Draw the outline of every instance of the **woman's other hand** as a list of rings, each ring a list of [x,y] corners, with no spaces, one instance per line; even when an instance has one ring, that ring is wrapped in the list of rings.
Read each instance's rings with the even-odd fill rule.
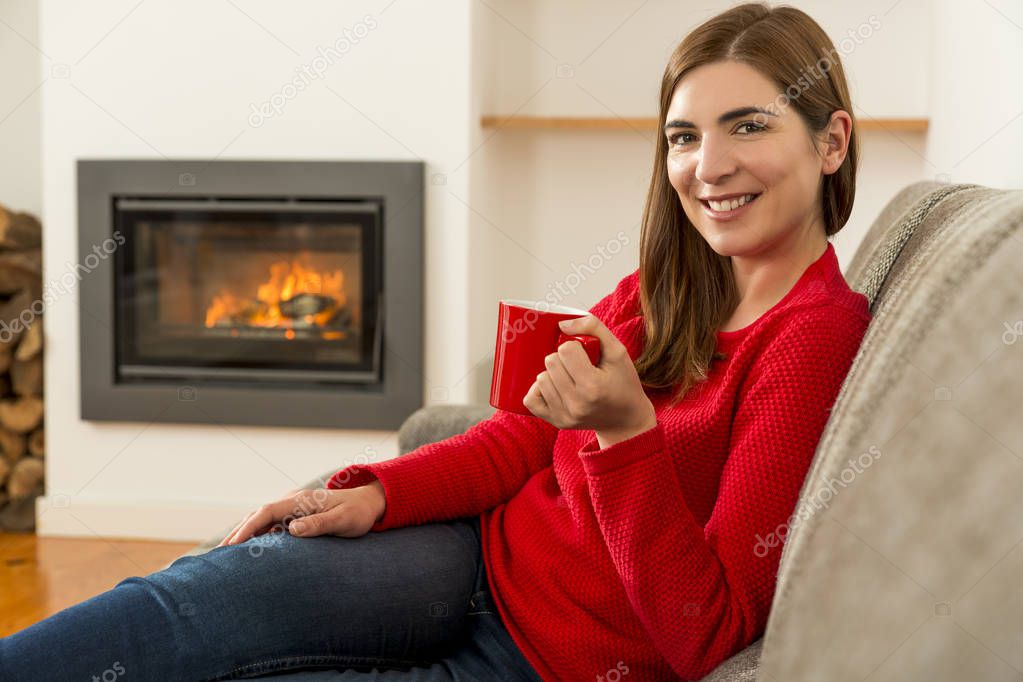
[[[318,489],[293,491],[279,500],[265,504],[250,514],[230,533],[221,542],[218,547],[242,543],[251,538],[273,530],[287,530],[293,535],[301,537],[313,537],[321,535],[333,535],[343,537],[358,537],[366,534],[383,515],[386,508],[386,500],[382,484],[377,480],[369,484],[355,488],[335,490],[323,488]]]

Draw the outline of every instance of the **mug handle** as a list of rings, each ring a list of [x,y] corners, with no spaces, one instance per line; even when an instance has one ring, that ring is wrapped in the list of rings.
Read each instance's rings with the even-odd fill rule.
[[[599,337],[586,334],[567,334],[560,331],[557,343],[558,348],[563,342],[575,340],[581,343],[591,362],[594,366],[598,366],[601,358],[601,347]]]

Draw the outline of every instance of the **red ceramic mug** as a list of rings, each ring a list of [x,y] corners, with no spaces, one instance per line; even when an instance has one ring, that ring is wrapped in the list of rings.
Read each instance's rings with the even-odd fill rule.
[[[601,354],[599,337],[583,334],[564,334],[558,325],[561,320],[589,316],[589,311],[569,307],[525,300],[511,299],[499,301],[499,315],[490,400],[492,407],[528,416],[534,416],[523,404],[523,400],[538,375],[546,369],[544,358],[566,341],[577,340],[582,344],[592,364],[596,366],[600,361]]]

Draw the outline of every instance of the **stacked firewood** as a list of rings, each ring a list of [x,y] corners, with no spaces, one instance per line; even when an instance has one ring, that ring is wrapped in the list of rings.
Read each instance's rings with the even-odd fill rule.
[[[33,215],[11,211],[0,204],[0,529],[21,531],[34,529],[34,501],[43,491],[44,456],[43,403],[43,357],[41,239],[41,225]]]

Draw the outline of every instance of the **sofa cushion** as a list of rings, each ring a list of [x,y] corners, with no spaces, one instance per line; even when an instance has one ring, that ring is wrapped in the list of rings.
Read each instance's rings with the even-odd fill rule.
[[[718,665],[711,673],[700,680],[700,682],[756,682],[763,643],[762,637],[748,647]]]

